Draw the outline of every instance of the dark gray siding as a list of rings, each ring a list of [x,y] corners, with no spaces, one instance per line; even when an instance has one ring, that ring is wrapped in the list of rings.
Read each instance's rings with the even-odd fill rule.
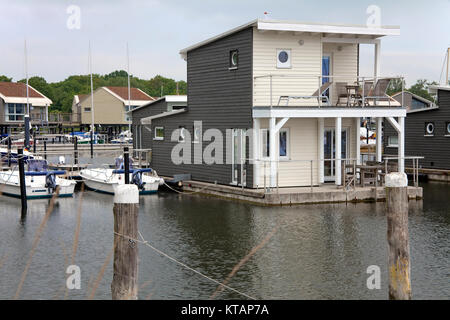
[[[167,104],[165,100],[161,100],[146,106],[138,109],[132,112],[132,131],[134,139],[133,140],[133,148],[137,148],[137,144],[140,138],[138,133],[142,132],[142,149],[152,149],[152,144],[153,136],[151,132],[151,126],[142,126],[141,130],[137,130],[141,124],[140,122],[142,118],[144,118],[162,113],[163,112],[167,111]]]
[[[165,141],[153,141],[152,166],[161,175],[171,176],[180,173],[191,173],[193,179],[201,181],[214,182],[221,184],[230,184],[232,177],[231,165],[226,165],[226,129],[239,128],[247,129],[252,127],[252,56],[253,28],[248,28],[189,52],[187,56],[187,74],[188,112],[154,120],[151,126],[165,126]],[[176,143],[170,141],[172,131],[183,125],[192,134],[194,121],[202,121],[203,132],[211,128],[221,129],[224,139],[224,164],[204,165],[189,164],[175,165],[171,160],[171,152]],[[239,62],[237,70],[229,70],[229,51],[239,49]],[[247,187],[252,185],[252,167],[247,164]],[[203,142],[204,149],[210,142]]]
[[[439,109],[418,112],[408,113],[405,122],[405,156],[424,156],[425,160],[420,160],[419,164],[425,168],[446,169],[450,169],[450,137],[446,137],[446,123],[450,122],[450,91],[439,90],[438,103]],[[389,148],[387,144],[389,136],[394,136],[397,134],[394,128],[385,120],[384,138],[385,154],[397,156],[397,148]],[[425,136],[425,122],[434,122],[435,127],[434,136],[430,137]]]

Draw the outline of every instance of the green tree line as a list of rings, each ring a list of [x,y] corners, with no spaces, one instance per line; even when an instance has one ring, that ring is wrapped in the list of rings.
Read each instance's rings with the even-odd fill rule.
[[[28,84],[52,100],[53,104],[50,108],[50,112],[57,112],[70,113],[74,95],[79,94],[90,94],[90,75],[73,75],[62,81],[58,82],[49,83],[42,77],[37,76],[29,78]],[[137,77],[130,75],[130,86],[141,90],[153,97],[159,97],[162,95],[172,95],[177,93],[177,83],[178,85],[178,93],[182,95],[186,93],[187,85],[185,81],[178,81],[158,75],[149,80],[141,79]],[[93,85],[95,91],[98,87],[108,86],[116,86],[127,87],[128,83],[127,72],[123,70],[118,70],[105,75],[93,74]],[[0,82],[5,81],[10,83],[13,79],[0,74]],[[23,78],[17,82],[27,82]]]

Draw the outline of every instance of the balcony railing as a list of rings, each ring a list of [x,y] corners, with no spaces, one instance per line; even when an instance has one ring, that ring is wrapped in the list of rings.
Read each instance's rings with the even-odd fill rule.
[[[253,106],[268,106],[272,107],[281,106],[300,106],[311,107],[334,106],[359,107],[371,107],[375,106],[400,107],[404,105],[404,77],[371,77],[340,75],[322,76],[313,75],[280,74],[259,75],[254,77],[254,97]],[[387,94],[390,84],[394,80],[400,80],[402,93],[400,102],[394,99]]]

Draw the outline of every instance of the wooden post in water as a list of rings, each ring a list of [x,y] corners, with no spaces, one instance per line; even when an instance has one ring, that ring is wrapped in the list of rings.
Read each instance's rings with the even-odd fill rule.
[[[47,143],[45,139],[43,143],[44,143],[44,159],[47,160]]]
[[[90,136],[90,151],[91,159],[93,159],[94,152],[93,151],[93,143],[94,135],[92,130],[91,129]]]
[[[129,149],[128,147],[124,147],[124,168],[125,184],[129,184],[130,183],[129,178]]]
[[[387,223],[387,235],[389,255],[389,299],[394,300],[411,300],[410,264],[410,255],[408,225],[408,199],[407,184],[408,186],[407,175],[404,173],[395,172],[386,175],[386,183]]]
[[[78,140],[76,136],[73,137],[74,145],[74,164],[77,165],[78,163],[78,148],[77,144],[78,144],[77,140]]]
[[[19,148],[17,153],[18,157],[19,175],[20,190],[21,202],[22,212],[22,216],[23,218],[27,211],[27,199],[26,190],[25,173],[24,166],[23,149]]]
[[[115,187],[114,204],[113,210],[114,218],[114,251],[113,274],[113,279],[111,284],[112,300],[136,300],[138,295],[138,249],[136,241],[132,240],[138,238],[138,214],[139,192],[137,186],[133,184],[126,184]]]

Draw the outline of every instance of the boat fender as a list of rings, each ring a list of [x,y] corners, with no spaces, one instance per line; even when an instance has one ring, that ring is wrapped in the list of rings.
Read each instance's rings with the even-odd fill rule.
[[[145,182],[142,181],[142,172],[138,170],[132,174],[132,180],[131,182],[136,185],[139,189],[139,190],[143,190],[144,188]]]
[[[48,173],[45,180],[46,182],[45,186],[48,190],[49,193],[53,193],[56,189],[56,179],[54,174],[50,173]]]

